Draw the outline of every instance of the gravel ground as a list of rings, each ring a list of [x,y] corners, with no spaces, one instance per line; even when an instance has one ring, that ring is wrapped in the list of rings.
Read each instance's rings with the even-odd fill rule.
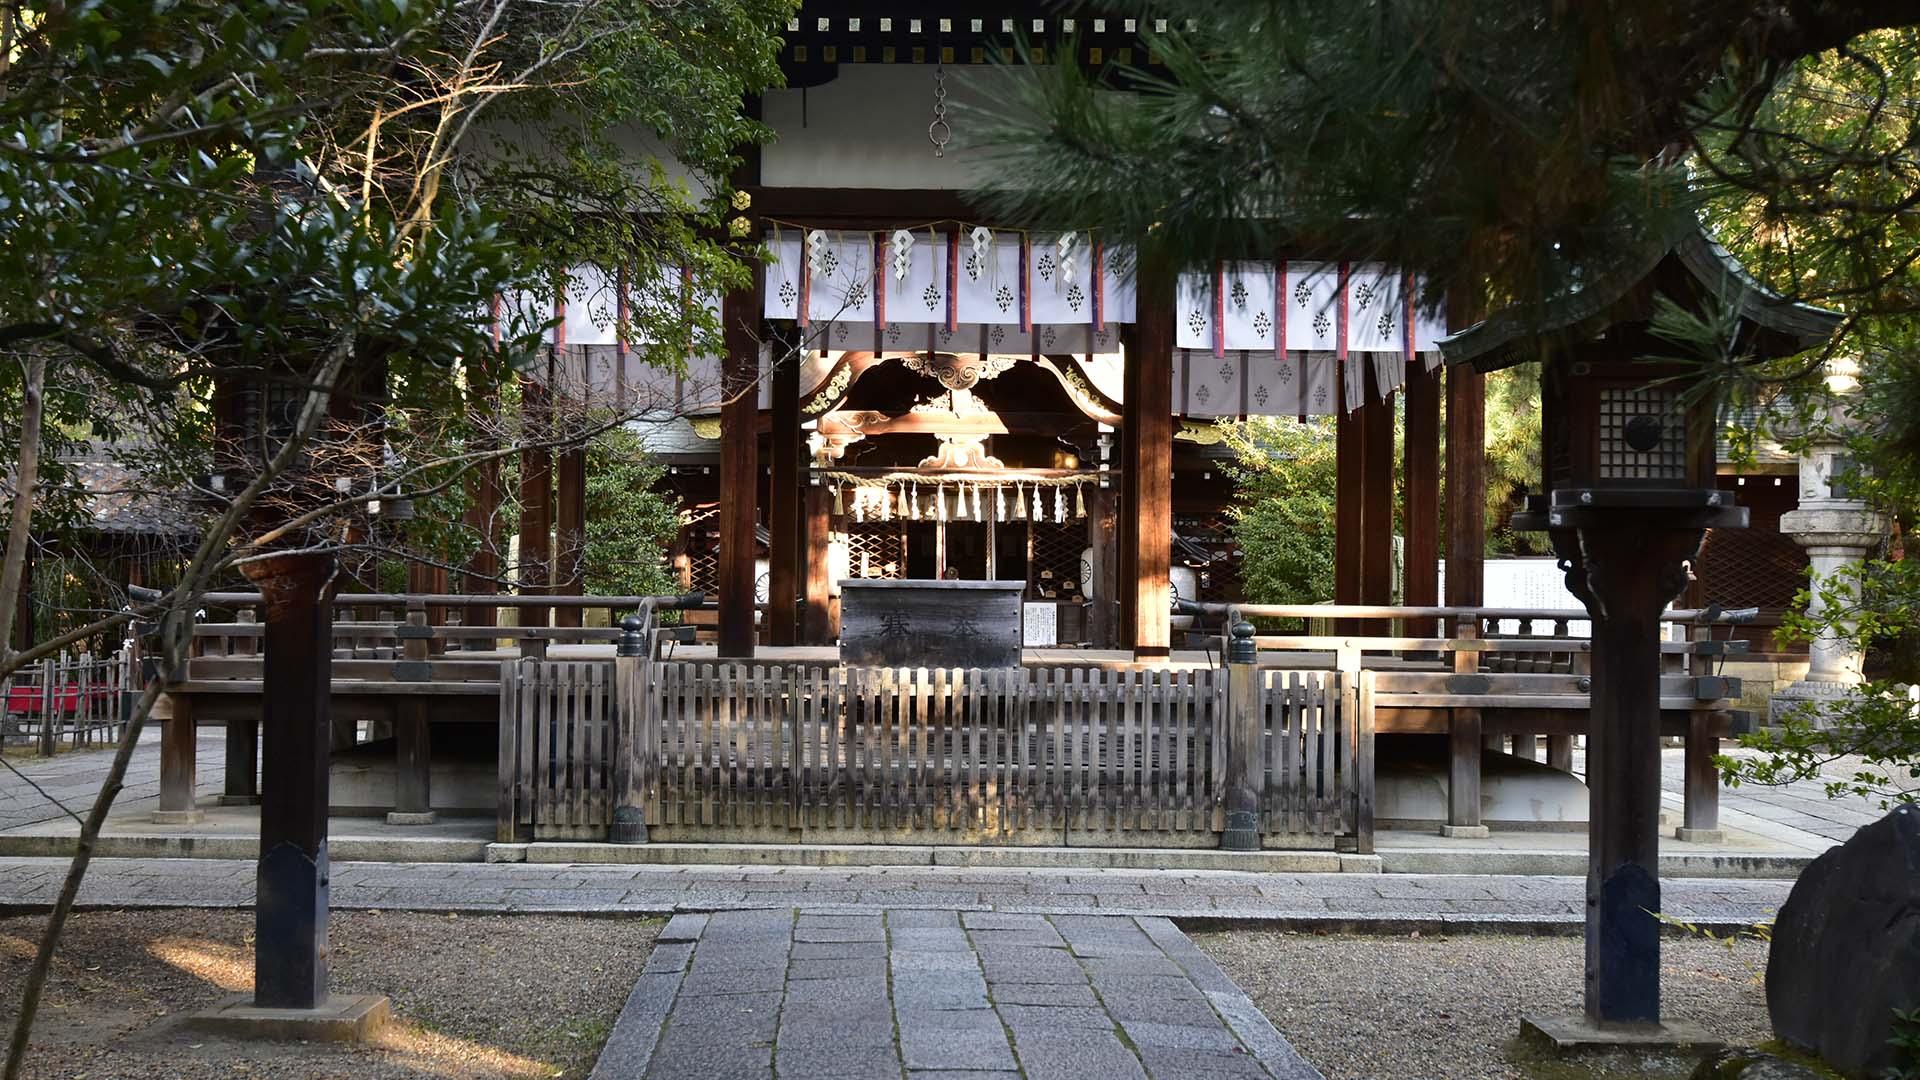
[[[184,1031],[178,1022],[187,1014],[251,988],[253,919],[250,912],[165,910],[79,914],[70,921],[36,1028],[25,1076],[50,1080],[88,1080],[267,1077],[290,1080],[426,1077],[584,1077],[661,929],[661,920],[359,912],[334,914],[330,926],[333,990],[388,994],[397,1017],[374,1047],[232,1042]],[[44,920],[32,917],[0,919],[0,1014],[9,1035],[20,992]]]
[[[1196,933],[1194,939],[1252,999],[1288,1039],[1331,1080],[1381,1080],[1385,1078],[1573,1080],[1590,1077],[1686,1077],[1692,1062],[1649,1060],[1593,1061],[1578,1065],[1542,1059],[1530,1048],[1514,1045],[1521,1014],[1577,1014],[1582,1010],[1583,942],[1580,937],[1485,936],[1392,938],[1235,931]],[[1709,940],[1662,940],[1662,998],[1664,1015],[1697,1021],[1732,1044],[1750,1044],[1770,1039],[1763,987],[1757,981],[1766,961],[1765,944],[1744,940],[1731,951]]]

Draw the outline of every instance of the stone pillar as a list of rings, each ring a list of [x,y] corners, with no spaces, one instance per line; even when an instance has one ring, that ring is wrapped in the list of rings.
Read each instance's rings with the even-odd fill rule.
[[[1864,501],[1849,496],[1841,476],[1849,469],[1841,433],[1832,424],[1810,444],[1800,461],[1799,508],[1782,516],[1779,529],[1807,549],[1811,565],[1813,589],[1809,614],[1817,617],[1823,607],[1820,584],[1853,572],[1880,544],[1889,526],[1885,515],[1869,509]],[[1826,633],[1810,644],[1807,677],[1780,690],[1770,701],[1769,720],[1777,724],[1798,710],[1819,725],[1828,706],[1846,698],[1862,682],[1862,655],[1849,638],[1851,627],[1843,623],[1841,631]]]

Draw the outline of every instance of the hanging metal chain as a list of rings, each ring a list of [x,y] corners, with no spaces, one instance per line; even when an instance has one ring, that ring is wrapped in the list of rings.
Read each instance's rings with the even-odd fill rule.
[[[932,114],[933,118],[928,128],[928,137],[934,148],[934,157],[944,157],[944,146],[952,139],[952,128],[946,118],[946,101],[947,95],[943,65],[937,64],[935,74],[934,104]]]

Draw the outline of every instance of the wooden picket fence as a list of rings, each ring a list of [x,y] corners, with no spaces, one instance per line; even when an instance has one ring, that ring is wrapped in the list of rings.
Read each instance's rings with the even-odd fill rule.
[[[123,652],[97,657],[86,652],[75,656],[64,654],[24,667],[0,683],[0,732],[10,739],[28,739],[43,754],[52,755],[60,741],[79,747],[116,743],[124,729],[122,695],[129,685],[128,670],[131,661]]]
[[[553,661],[522,659],[502,662],[500,689],[500,743],[499,772],[501,824],[543,838],[597,838],[604,835],[613,811],[617,734],[614,665],[605,661]]]
[[[632,747],[630,787],[655,840],[802,837],[820,842],[1039,843],[1094,842],[1143,846],[1208,846],[1222,827],[1227,673],[1218,670],[918,669],[780,666],[636,660],[629,663],[508,661],[502,683],[501,808],[503,826],[536,839],[604,835],[618,797],[620,757]],[[1327,846],[1355,829],[1357,799],[1372,796],[1356,765],[1363,750],[1354,679],[1335,672],[1281,672],[1262,683],[1263,827],[1273,846]]]
[[[1359,822],[1359,810],[1372,804],[1372,706],[1370,672],[1346,673],[1336,672],[1267,670],[1260,672],[1263,766],[1262,830],[1270,836],[1340,836],[1371,828]]]

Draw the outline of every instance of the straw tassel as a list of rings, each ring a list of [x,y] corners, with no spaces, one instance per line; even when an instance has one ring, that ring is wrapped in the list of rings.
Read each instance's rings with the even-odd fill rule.
[[[1084,500],[1084,486],[1077,484],[1075,486],[1075,514],[1076,518],[1086,518],[1086,506]]]

